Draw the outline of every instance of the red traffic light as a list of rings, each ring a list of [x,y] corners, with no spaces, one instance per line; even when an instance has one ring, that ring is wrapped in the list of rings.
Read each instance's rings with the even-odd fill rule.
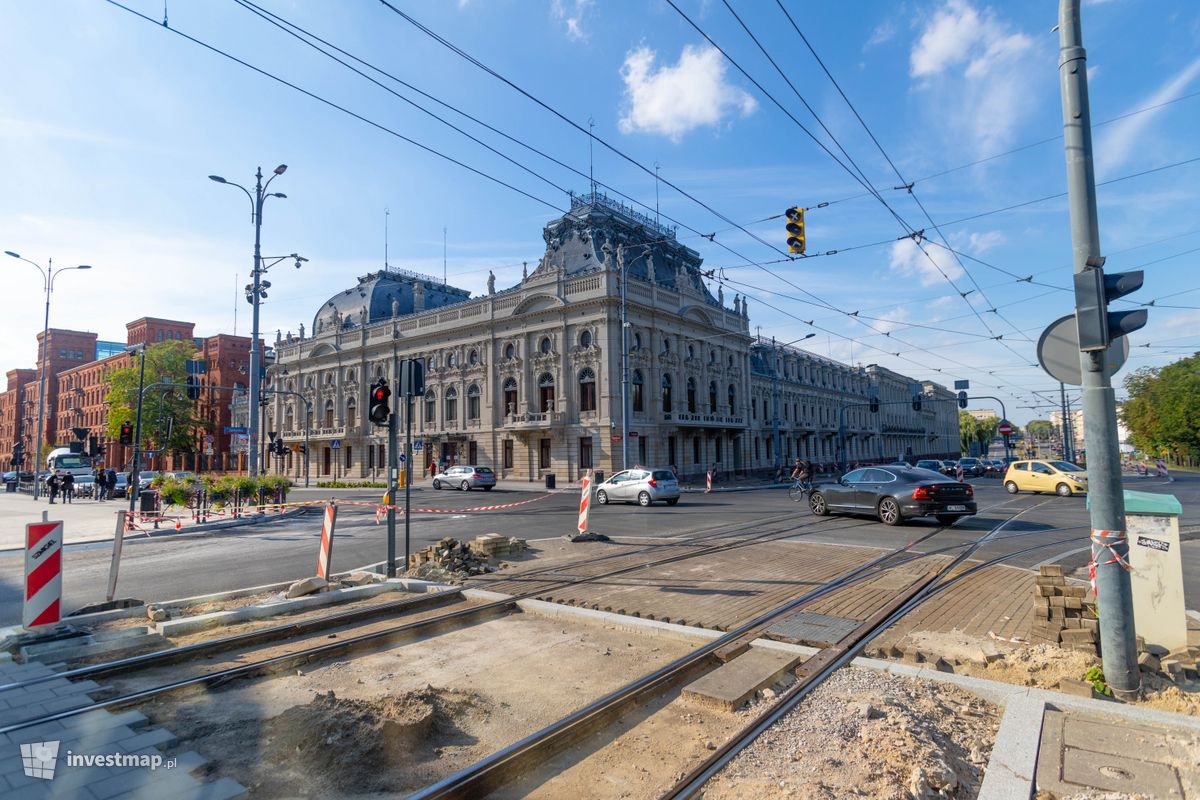
[[[387,402],[392,392],[386,385],[385,379],[381,378],[373,388],[370,396],[368,418],[376,425],[387,425],[391,411]]]
[[[387,399],[388,391],[387,389],[381,386],[377,386],[374,391],[374,398],[376,402],[382,402]]]

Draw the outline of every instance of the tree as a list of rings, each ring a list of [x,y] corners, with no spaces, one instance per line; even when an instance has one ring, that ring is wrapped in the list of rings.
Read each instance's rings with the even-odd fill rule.
[[[144,393],[142,407],[141,448],[186,451],[193,448],[195,428],[203,427],[204,421],[196,415],[194,402],[187,398],[184,389],[155,386]],[[139,372],[138,358],[129,366],[111,371],[108,375],[106,401],[110,404],[106,432],[110,439],[118,438],[122,424],[134,424],[136,419]],[[146,349],[145,382],[147,386],[159,382],[182,384],[187,380],[186,362],[196,352],[191,342],[172,341],[152,344]]]
[[[986,456],[991,440],[996,437],[999,421],[996,417],[982,420],[976,420],[976,426],[974,432],[975,440],[979,444],[981,454]]]
[[[1130,431],[1133,444],[1141,450],[1157,455],[1165,450],[1176,458],[1192,460],[1200,453],[1200,353],[1161,368],[1143,368],[1127,376],[1124,383],[1130,398],[1119,409],[1120,417]]]
[[[970,414],[964,411],[960,411],[959,415],[960,425],[960,451],[965,454],[971,452],[971,443],[976,441],[977,420]]]
[[[1055,426],[1049,420],[1031,420],[1025,427],[1027,437],[1036,441],[1049,439],[1053,434],[1055,430]]]

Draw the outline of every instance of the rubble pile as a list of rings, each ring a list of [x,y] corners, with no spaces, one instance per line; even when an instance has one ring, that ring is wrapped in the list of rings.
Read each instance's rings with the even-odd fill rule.
[[[1097,656],[1099,623],[1094,597],[1088,600],[1088,589],[1080,586],[1067,586],[1060,563],[1040,566],[1040,575],[1035,581],[1033,601],[1033,622],[1030,635],[1034,644],[1051,644]]]
[[[528,549],[527,541],[514,537],[506,537],[497,533],[490,533],[477,536],[470,544],[470,550],[484,557],[491,563],[497,563],[501,557],[522,552]]]
[[[489,556],[474,549],[474,543],[469,544],[458,540],[453,537],[445,537],[438,542],[428,546],[410,556],[408,576],[431,580],[439,580],[470,577],[495,571],[495,567],[489,564]]]

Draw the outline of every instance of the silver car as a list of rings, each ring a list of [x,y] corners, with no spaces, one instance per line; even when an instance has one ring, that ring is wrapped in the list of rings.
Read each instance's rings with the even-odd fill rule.
[[[653,502],[661,500],[672,506],[678,503],[680,496],[679,484],[673,472],[667,469],[634,468],[616,473],[596,487],[596,499],[599,504],[604,505],[610,502],[636,502],[642,506],[649,506]]]
[[[455,466],[448,468],[434,477],[432,484],[434,489],[440,489],[444,487],[457,488],[463,491],[468,491],[474,488],[480,488],[488,492],[496,485],[497,479],[493,470],[483,466]]]

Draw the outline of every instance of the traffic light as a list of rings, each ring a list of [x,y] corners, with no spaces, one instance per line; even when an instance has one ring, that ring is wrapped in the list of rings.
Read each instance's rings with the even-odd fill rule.
[[[1113,340],[1142,328],[1147,322],[1148,312],[1144,309],[1125,311],[1109,311],[1107,307],[1110,302],[1138,290],[1144,283],[1144,274],[1141,270],[1105,275],[1101,267],[1089,267],[1074,276],[1077,327],[1080,351],[1106,350]]]
[[[282,438],[277,438],[272,444],[272,451],[274,455],[281,457],[285,455],[285,446]]]
[[[968,394],[964,391],[960,391],[957,396],[958,405],[960,409],[965,409],[968,404]]]
[[[869,408],[872,413],[877,413],[879,410],[879,401],[877,397],[871,397],[869,400]]]
[[[120,428],[119,441],[122,445],[128,446],[133,444],[133,426],[127,423],[123,423]]]
[[[922,396],[919,394],[917,394],[912,396],[912,408],[916,411],[920,411],[922,407]]]
[[[379,378],[376,385],[372,388],[369,403],[369,419],[376,425],[386,425],[391,412],[388,403],[391,393],[385,378]]]
[[[806,245],[804,215],[805,209],[800,207],[793,207],[784,212],[787,219],[786,229],[789,252],[799,254],[804,254]]]
[[[200,397],[200,386],[198,378],[196,375],[189,374],[186,381],[187,385],[186,393],[189,400],[197,401]]]

